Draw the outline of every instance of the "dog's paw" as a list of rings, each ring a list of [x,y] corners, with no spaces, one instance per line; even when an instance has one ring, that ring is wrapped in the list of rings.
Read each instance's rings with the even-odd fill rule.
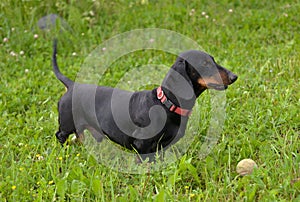
[[[65,135],[63,134],[61,133],[63,132],[58,131],[56,134],[56,136],[61,145],[63,145],[66,141],[67,139]]]

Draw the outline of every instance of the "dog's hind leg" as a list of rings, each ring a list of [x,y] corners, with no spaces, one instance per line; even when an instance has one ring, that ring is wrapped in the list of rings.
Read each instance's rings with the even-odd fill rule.
[[[57,133],[56,131],[56,136],[60,143],[63,144],[65,143],[68,138],[70,134],[74,133],[76,131],[75,126],[73,119],[72,110],[72,105],[68,103],[70,103],[71,102],[69,97],[71,96],[67,93],[61,98],[61,99],[58,104],[58,109],[59,115],[58,119],[59,125],[59,129]]]
[[[64,144],[68,138],[70,134],[74,133],[76,131],[75,128],[73,121],[69,121],[72,120],[71,117],[63,113],[59,113],[59,129],[56,133],[56,136],[58,140],[61,144]]]

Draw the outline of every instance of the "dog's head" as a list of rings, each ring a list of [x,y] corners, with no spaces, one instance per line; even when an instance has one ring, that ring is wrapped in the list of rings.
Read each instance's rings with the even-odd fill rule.
[[[190,97],[192,92],[197,98],[205,89],[225,90],[230,85],[236,81],[238,77],[233,73],[215,62],[214,58],[208,54],[204,52],[195,50],[192,50],[181,53],[169,72],[162,85],[173,92],[177,92],[176,94],[180,97]]]

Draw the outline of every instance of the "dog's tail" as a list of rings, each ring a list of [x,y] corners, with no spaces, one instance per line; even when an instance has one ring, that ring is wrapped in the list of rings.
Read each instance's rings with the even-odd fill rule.
[[[54,39],[53,44],[53,51],[52,60],[53,70],[57,78],[68,88],[74,83],[74,82],[65,76],[61,73],[57,64],[56,54],[57,52],[57,39]]]

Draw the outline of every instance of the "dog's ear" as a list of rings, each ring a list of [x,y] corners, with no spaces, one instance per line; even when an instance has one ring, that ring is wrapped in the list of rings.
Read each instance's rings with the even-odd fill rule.
[[[192,98],[194,95],[194,91],[193,89],[191,80],[188,75],[187,70],[187,61],[182,58],[178,57],[176,61],[171,68],[163,81],[162,85],[163,87],[168,89],[174,95],[187,100]]]

